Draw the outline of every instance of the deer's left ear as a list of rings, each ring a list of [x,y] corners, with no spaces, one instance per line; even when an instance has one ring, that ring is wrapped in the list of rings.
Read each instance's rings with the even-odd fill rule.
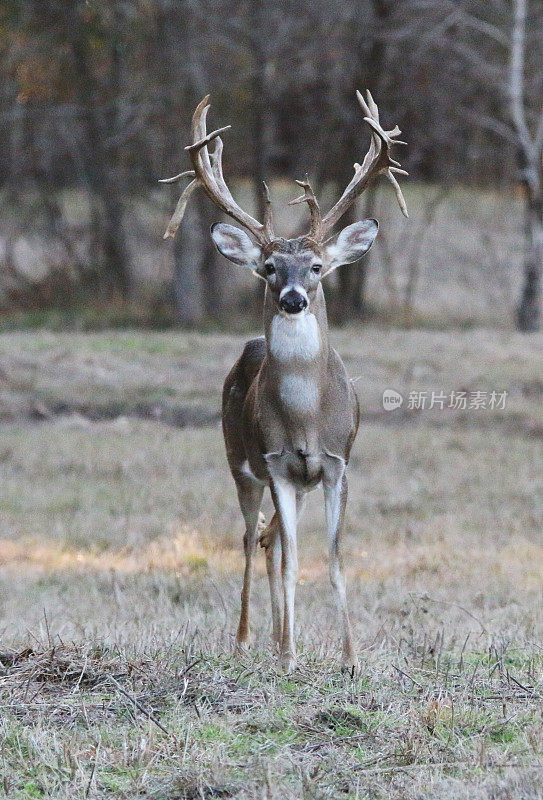
[[[356,261],[362,257],[369,249],[373,243],[377,235],[378,229],[378,222],[374,219],[368,219],[355,223],[343,229],[339,235],[335,243],[326,248],[328,264],[323,274],[325,275],[343,264],[348,264]]]
[[[259,262],[261,251],[259,247],[251,241],[245,232],[238,228],[225,223],[215,223],[211,229],[211,236],[218,250],[228,259],[236,264],[249,267],[254,270]]]

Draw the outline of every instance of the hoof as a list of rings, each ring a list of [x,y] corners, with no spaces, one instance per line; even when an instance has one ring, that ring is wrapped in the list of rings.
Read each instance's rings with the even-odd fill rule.
[[[281,669],[285,674],[289,674],[295,669],[296,665],[296,657],[291,654],[286,654],[284,655],[280,655],[279,660],[279,665]]]
[[[259,545],[266,550],[270,547],[273,542],[275,538],[275,534],[270,531],[270,526],[266,526],[263,530],[258,540]]]
[[[235,649],[235,653],[242,655],[247,653],[250,649],[250,639],[244,640],[236,640]]]
[[[354,655],[352,656],[346,657],[342,660],[341,671],[344,674],[349,675],[353,680],[360,671],[360,665],[357,657]]]

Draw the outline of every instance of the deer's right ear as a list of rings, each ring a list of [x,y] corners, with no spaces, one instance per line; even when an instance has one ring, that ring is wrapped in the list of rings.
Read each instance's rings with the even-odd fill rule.
[[[255,244],[251,240],[245,232],[238,228],[225,223],[215,223],[211,229],[211,235],[216,246],[220,253],[235,264],[246,266],[254,270],[258,266],[261,253],[260,248]]]

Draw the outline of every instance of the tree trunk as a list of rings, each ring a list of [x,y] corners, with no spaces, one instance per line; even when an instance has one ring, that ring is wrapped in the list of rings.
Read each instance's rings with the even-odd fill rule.
[[[361,260],[351,265],[344,265],[338,269],[338,289],[337,316],[338,324],[343,324],[354,316],[362,320],[367,315],[366,290],[366,282],[371,256],[371,250]],[[365,218],[371,215],[375,203],[376,187],[375,183],[366,189],[363,208],[362,217],[357,212],[356,204],[347,211],[341,222],[342,227],[346,227],[361,218]]]
[[[104,282],[110,295],[119,294],[120,298],[126,298],[130,292],[131,286],[128,249],[124,229],[124,215],[123,204],[116,192],[110,191],[101,195],[104,208],[104,214],[102,226],[104,261]]]
[[[264,183],[267,179],[270,160],[270,142],[271,138],[270,109],[271,101],[268,83],[268,58],[266,44],[269,33],[269,26],[267,19],[267,0],[251,0],[250,10],[252,67],[253,71],[252,82],[252,186],[257,220],[264,221],[266,206]],[[254,287],[254,300],[256,308],[261,305],[263,295],[261,281],[256,280]]]
[[[378,23],[371,46],[368,58],[360,61],[355,74],[355,85],[346,98],[347,103],[353,103],[354,88],[362,89],[367,86],[378,99],[383,77],[382,73],[386,52],[386,47],[383,35],[390,9],[386,0],[372,0],[373,12]],[[367,308],[365,288],[371,255],[371,250],[361,262],[340,267],[338,279],[340,322],[351,316],[364,318]],[[342,158],[342,163],[346,166],[358,146],[358,139],[353,130],[352,134],[346,138],[346,153]],[[371,216],[375,198],[375,185],[368,187],[365,195],[364,216]],[[359,219],[353,206],[342,219],[343,228]],[[340,183],[340,193],[352,177],[352,171],[348,169]],[[361,19],[364,13],[361,7],[360,12]],[[358,51],[364,52],[361,46]]]
[[[337,279],[336,318],[337,324],[342,325],[348,322],[353,315],[354,307],[354,299],[356,270],[360,269],[360,263],[340,266],[337,272]],[[356,205],[354,205],[346,211],[341,220],[341,228],[346,227],[356,221]]]
[[[200,192],[197,198],[197,203],[200,232],[200,247],[198,252],[199,266],[203,290],[205,309],[207,316],[213,319],[221,319],[224,309],[224,294],[222,285],[221,270],[219,255],[210,234],[211,226],[218,221],[218,214],[216,208],[207,197]]]
[[[203,248],[202,229],[198,204],[194,203],[187,207],[184,224],[175,237],[173,245],[174,253],[174,271],[173,286],[175,315],[177,323],[184,327],[190,327],[201,323],[205,315],[200,254]]]
[[[526,245],[524,271],[524,282],[521,297],[517,311],[517,325],[519,330],[523,332],[534,332],[540,330],[541,318],[541,281],[543,266],[543,196],[536,197],[528,190],[527,195],[526,222]]]
[[[120,146],[111,143],[108,148],[103,148],[103,161],[107,171],[102,198],[104,209],[103,233],[104,239],[104,258],[106,270],[106,283],[112,293],[119,292],[121,297],[126,298],[131,288],[130,263],[129,251],[124,228],[124,210],[123,189],[119,188],[123,181]],[[113,9],[113,18],[111,28],[109,48],[110,52],[110,66],[108,80],[109,109],[106,115],[106,123],[108,131],[114,134],[120,132],[122,125],[119,121],[119,107],[122,101],[123,73],[125,67],[123,51],[127,39],[126,28],[126,14],[120,3],[115,3]]]
[[[217,214],[207,199],[200,194],[187,208],[183,226],[178,232],[174,240],[174,303],[176,320],[181,326],[188,327],[197,325],[207,318],[220,319],[224,309],[224,304],[219,262],[217,256],[217,252],[210,235],[210,227],[217,219]]]
[[[174,293],[177,321],[184,326],[196,325],[207,317],[220,319],[224,312],[224,297],[220,276],[220,256],[210,236],[210,227],[220,219],[216,209],[201,191],[197,191],[188,207],[184,221],[176,236],[174,252],[175,262]],[[196,19],[186,11],[183,27],[183,45],[187,54],[187,60],[191,67],[187,75],[186,92],[186,106],[192,111],[209,90],[210,80],[203,57],[198,45],[198,31],[195,25]],[[164,79],[167,86],[170,80],[168,73],[169,66],[165,65]],[[165,35],[170,35],[170,30],[166,26]],[[177,58],[177,52],[173,46],[171,50]]]
[[[80,4],[76,4],[69,12],[73,35],[72,45],[76,76],[76,89],[81,107],[81,118],[85,133],[84,159],[86,178],[93,205],[99,200],[101,212],[95,220],[98,224],[101,241],[101,282],[109,295],[117,293],[124,297],[129,293],[131,282],[128,251],[123,222],[124,208],[122,191],[119,187],[120,177],[118,166],[119,153],[115,147],[106,148],[105,143],[107,134],[113,132],[105,130],[97,109],[100,105],[96,81],[92,71],[92,55],[89,49],[90,34],[80,14]],[[117,94],[120,90],[118,40],[121,35],[116,25],[111,46],[112,59],[110,85],[116,93],[108,98],[111,105],[118,100]]]
[[[267,88],[267,62],[265,41],[269,34],[265,17],[266,9],[265,4],[267,0],[251,0],[251,44],[253,64],[252,95],[253,117],[252,135],[253,141],[253,188],[257,219],[262,220],[264,216],[265,204],[263,189],[263,184],[266,179],[269,160],[268,145],[267,117],[269,112],[269,98]]]

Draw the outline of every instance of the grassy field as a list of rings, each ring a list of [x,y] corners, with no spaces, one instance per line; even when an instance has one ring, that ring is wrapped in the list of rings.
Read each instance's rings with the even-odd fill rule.
[[[300,534],[300,578],[297,599],[298,669],[289,677],[277,672],[269,641],[271,625],[263,554],[259,559],[253,607],[254,648],[243,657],[232,653],[242,575],[242,523],[224,454],[217,413],[222,380],[243,342],[236,336],[177,333],[54,334],[45,332],[3,334],[0,339],[0,792],[11,798],[150,798],[157,800],[216,798],[351,798],[517,800],[543,797],[543,538],[543,336],[524,337],[504,330],[408,331],[352,327],[333,334],[361,398],[363,420],[352,458],[345,541],[354,634],[363,669],[355,679],[340,674],[338,632],[328,582],[321,492],[312,493]],[[381,397],[386,387],[401,391],[507,391],[505,409],[383,411]]]

